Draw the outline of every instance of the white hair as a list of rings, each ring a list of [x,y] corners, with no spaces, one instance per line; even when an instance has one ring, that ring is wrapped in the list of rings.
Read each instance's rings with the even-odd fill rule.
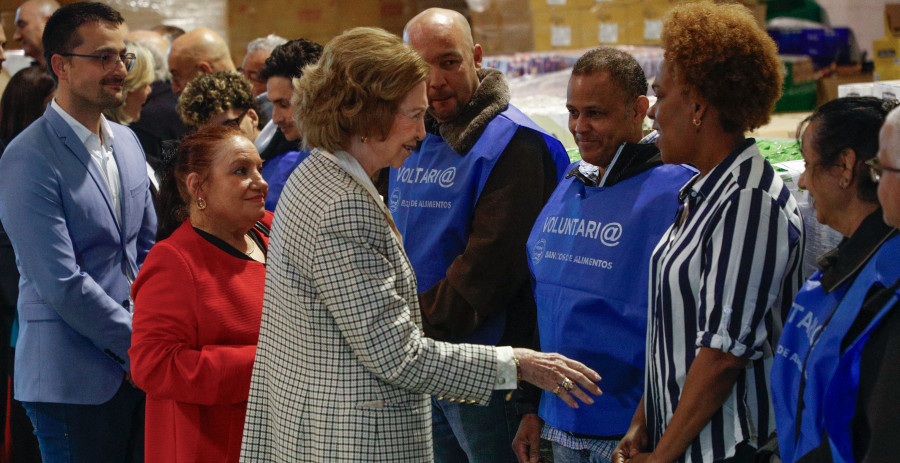
[[[249,42],[247,46],[247,53],[248,55],[257,51],[263,51],[270,54],[275,48],[288,42],[288,40],[274,34],[269,34],[268,36],[255,39]]]
[[[891,126],[891,139],[885,141],[890,145],[887,147],[883,147],[885,152],[889,155],[894,162],[900,162],[900,107],[896,107],[890,112],[886,118],[883,124],[884,127]]]

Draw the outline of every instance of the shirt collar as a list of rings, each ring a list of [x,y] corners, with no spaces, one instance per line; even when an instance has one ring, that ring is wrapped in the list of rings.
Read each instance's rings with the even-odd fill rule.
[[[817,263],[822,272],[821,280],[823,289],[826,293],[834,290],[858,272],[885,241],[897,234],[898,230],[884,223],[882,209],[879,208],[864,219],[852,236],[844,239],[836,248],[820,257]]]
[[[708,173],[704,177],[697,173],[686,185],[682,187],[679,193],[679,201],[683,201],[690,195],[698,204],[707,198],[724,177],[726,177],[730,172],[739,168],[742,162],[759,151],[755,147],[755,139],[751,138],[747,138],[731,153],[721,162]]]
[[[64,110],[60,107],[55,98],[51,102],[51,106],[63,119],[72,129],[83,145],[86,144],[87,140],[92,136],[96,136],[92,131],[78,121]],[[105,117],[101,113],[100,120],[100,131],[103,147],[111,150],[114,136],[110,126]]]
[[[618,148],[613,158],[601,177],[599,167],[582,160],[573,168],[569,171],[565,178],[575,177],[587,186],[591,187],[606,186],[611,186],[626,178],[633,176],[650,168],[662,164],[658,150],[654,144],[658,136],[657,132],[653,131],[636,143],[622,143]]]

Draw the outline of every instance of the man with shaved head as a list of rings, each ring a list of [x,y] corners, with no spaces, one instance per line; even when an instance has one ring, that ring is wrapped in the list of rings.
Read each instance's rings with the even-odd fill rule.
[[[44,64],[42,37],[46,23],[49,18],[60,6],[55,0],[28,0],[19,7],[16,12],[15,21],[16,28],[14,33],[13,38],[21,43],[25,54],[42,64]]]
[[[184,34],[174,40],[170,49],[168,60],[171,77],[172,90],[176,95],[181,93],[188,82],[201,73],[210,73],[221,70],[236,71],[226,42],[217,33],[207,28],[198,28]]]
[[[481,68],[482,48],[473,42],[469,23],[456,11],[433,8],[420,13],[407,24],[403,37],[432,67],[427,81],[428,111],[426,122],[427,137],[399,169],[390,170],[389,204],[418,280],[425,333],[439,340],[494,345],[531,346],[534,340],[536,313],[524,247],[531,227],[569,163],[562,144],[509,104],[509,89],[500,71]],[[435,462],[516,462],[511,446],[520,419],[514,401],[498,390],[487,407],[435,399],[432,403]]]

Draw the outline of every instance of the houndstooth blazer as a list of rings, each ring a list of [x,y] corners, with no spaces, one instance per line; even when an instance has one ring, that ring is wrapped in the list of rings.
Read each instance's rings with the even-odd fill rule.
[[[365,187],[337,163],[333,155],[316,150],[291,176],[283,192],[273,224],[268,254],[266,286],[258,349],[252,379],[241,456],[242,462],[432,462],[431,411],[428,395],[442,395],[471,403],[488,403],[497,371],[496,353],[492,347],[442,343],[423,337],[414,273],[382,209]]]

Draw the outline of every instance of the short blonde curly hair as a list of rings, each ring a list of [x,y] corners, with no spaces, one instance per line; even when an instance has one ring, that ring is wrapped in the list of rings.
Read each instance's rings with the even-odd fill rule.
[[[155,77],[154,72],[154,64],[153,57],[149,49],[138,43],[130,40],[125,40],[126,51],[135,54],[136,59],[132,68],[127,74],[123,84],[123,96],[126,97],[133,92],[143,91],[145,87],[153,82]],[[125,104],[124,100],[121,105],[117,107],[105,110],[103,113],[109,119],[124,125],[128,125],[133,122],[132,118],[125,112]]]
[[[302,78],[294,80],[295,90],[292,100],[297,126],[307,145],[333,151],[341,150],[351,135],[363,137],[379,136],[383,139],[389,134],[399,102],[412,88],[427,78],[430,67],[418,53],[398,37],[382,29],[366,27],[358,27],[345,32],[331,40],[325,47],[319,62],[305,67]]]
[[[664,21],[661,37],[665,60],[672,65],[675,75],[680,82],[718,110],[721,127],[730,133],[750,131],[767,123],[776,102],[781,97],[783,77],[775,43],[757,24],[747,9],[739,4],[714,4],[709,1],[678,5],[670,11]]]
[[[255,99],[252,92],[252,85],[244,76],[236,72],[223,70],[201,75],[191,80],[187,85],[179,97],[177,108],[183,122],[190,127],[200,127],[215,116],[231,109],[245,110],[250,109],[255,109]]]

